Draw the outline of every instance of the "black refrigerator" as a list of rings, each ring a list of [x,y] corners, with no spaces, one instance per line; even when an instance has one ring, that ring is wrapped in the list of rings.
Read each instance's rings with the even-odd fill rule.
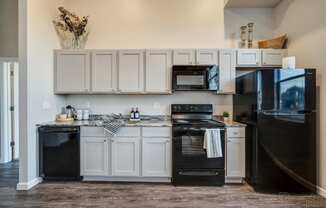
[[[233,97],[233,102],[234,120],[240,122],[247,124],[246,133],[246,181],[253,186],[256,191],[265,192],[289,192],[293,193],[312,192],[316,192],[316,84],[316,70],[312,69],[258,69],[255,71],[236,78],[236,93]]]

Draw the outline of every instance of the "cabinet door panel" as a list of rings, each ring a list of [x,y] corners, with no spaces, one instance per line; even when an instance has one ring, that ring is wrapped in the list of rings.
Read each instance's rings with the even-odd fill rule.
[[[56,58],[55,59],[55,93],[84,93],[89,91],[90,85],[89,87],[90,71],[90,56],[89,52],[85,51],[57,51],[55,54]]]
[[[144,54],[143,50],[123,50],[119,52],[119,63],[118,76],[119,81],[118,83],[119,87],[119,91],[126,93],[135,93],[144,92]]]
[[[196,54],[196,58],[197,62],[196,63],[200,65],[218,65],[218,50],[206,49],[198,49]]]
[[[86,176],[105,176],[109,175],[109,166],[108,161],[109,153],[108,155],[109,145],[106,138],[96,137],[82,137],[81,140],[81,175]]]
[[[227,174],[225,174],[229,177],[245,177],[245,139],[243,138],[228,138],[227,145]]]
[[[174,50],[173,55],[173,64],[176,65],[191,65],[195,64],[195,56],[196,50],[186,49],[183,50],[181,49],[177,50]]]
[[[218,93],[223,94],[234,94],[235,92],[236,71],[236,52],[233,50],[221,50],[220,53],[220,74],[219,72],[220,80],[220,88]]]
[[[115,92],[117,89],[117,64],[116,60],[117,58],[116,51],[93,51],[92,54],[92,92],[104,93]]]
[[[256,66],[260,66],[260,50],[258,49],[239,49],[237,52],[237,65],[243,67]]]
[[[163,177],[171,177],[171,146],[170,139],[168,138],[143,138],[142,151],[142,176]]]
[[[285,50],[268,49],[264,49],[262,52],[262,65],[265,66],[282,66],[282,61],[284,56],[286,55]]]
[[[169,50],[147,50],[146,53],[146,92],[155,93],[166,93],[171,92],[171,80],[172,58],[172,52]]]
[[[140,139],[138,138],[125,138],[117,137],[112,139],[112,172],[113,176],[138,176],[140,175],[139,168],[140,152],[139,148],[140,144]]]

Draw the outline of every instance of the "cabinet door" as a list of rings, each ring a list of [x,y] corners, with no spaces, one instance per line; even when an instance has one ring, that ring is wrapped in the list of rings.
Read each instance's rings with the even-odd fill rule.
[[[146,92],[151,93],[167,93],[171,92],[171,88],[172,58],[172,51],[168,50],[147,50],[146,53],[146,82],[145,86]]]
[[[123,93],[135,93],[144,92],[144,51],[142,50],[123,50],[119,52],[119,58],[118,56],[119,61],[118,76],[118,90]]]
[[[107,139],[103,137],[81,137],[81,175],[84,176],[108,176],[109,174],[109,159],[108,161],[109,156],[108,151],[109,153],[109,144],[108,139]]]
[[[191,65],[195,64],[195,58],[196,50],[188,49],[183,49],[185,50],[180,49],[178,50],[174,50],[173,55],[173,64],[176,65]]]
[[[99,93],[108,93],[115,92],[117,89],[117,52],[115,51],[103,51],[100,50],[96,51],[92,51],[92,79],[91,88],[92,92]]]
[[[70,93],[87,93],[91,87],[89,86],[90,80],[90,53],[87,51],[80,50],[82,51],[56,51],[55,54],[55,93],[61,94]]]
[[[112,172],[113,176],[139,176],[140,174],[140,147],[139,149],[140,143],[140,139],[138,138],[130,138],[116,137],[112,139]]]
[[[248,67],[252,66],[257,67],[255,66],[260,66],[260,50],[258,49],[239,49],[237,52],[237,65],[241,67]]]
[[[142,176],[157,177],[171,177],[171,145],[170,138],[143,138],[142,145]]]
[[[282,66],[283,57],[286,55],[286,51],[284,50],[269,49],[266,49],[262,50],[262,65],[265,66]]]
[[[243,138],[228,138],[227,143],[227,171],[226,176],[229,177],[245,177],[245,139]]]
[[[208,49],[198,49],[196,53],[196,64],[201,65],[218,65],[218,50]]]
[[[220,94],[233,94],[235,93],[236,71],[236,53],[235,51],[230,49],[231,50],[222,50],[219,52],[220,60],[220,69],[219,73],[220,79],[220,88],[218,92]]]

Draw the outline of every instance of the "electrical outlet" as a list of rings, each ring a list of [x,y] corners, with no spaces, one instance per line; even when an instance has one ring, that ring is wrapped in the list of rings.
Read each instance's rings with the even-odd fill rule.
[[[154,102],[153,107],[155,109],[160,109],[161,108],[161,104],[158,102]]]
[[[42,106],[43,109],[46,110],[50,109],[51,108],[51,104],[47,101],[43,101]]]

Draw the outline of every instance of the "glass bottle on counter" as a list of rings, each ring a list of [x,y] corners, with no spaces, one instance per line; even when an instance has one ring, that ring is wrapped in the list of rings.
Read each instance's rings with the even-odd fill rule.
[[[140,114],[138,108],[136,108],[136,110],[134,114],[134,119],[140,119]]]
[[[130,119],[135,119],[135,112],[133,107],[130,113]]]

